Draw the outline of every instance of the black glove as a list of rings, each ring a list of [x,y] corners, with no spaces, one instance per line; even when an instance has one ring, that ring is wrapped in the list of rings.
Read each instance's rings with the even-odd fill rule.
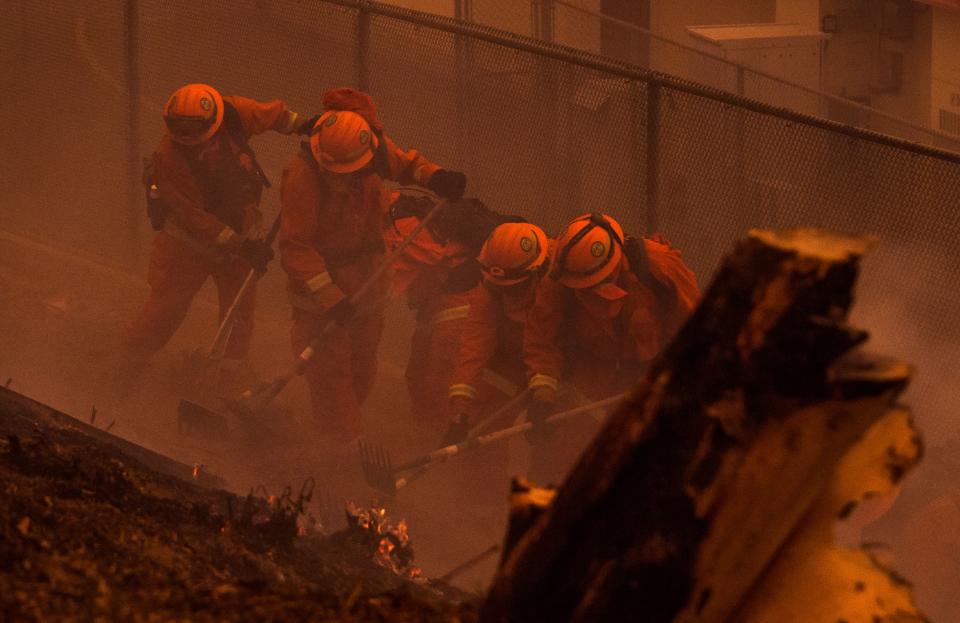
[[[466,186],[466,177],[464,173],[455,171],[450,171],[443,169],[439,169],[430,178],[427,185],[428,188],[439,196],[451,200],[458,200],[463,196]]]
[[[296,129],[296,133],[302,135],[311,135],[314,126],[319,119],[321,115],[314,115],[300,124]]]
[[[444,447],[461,443],[467,439],[469,432],[469,423],[466,414],[460,413],[455,416],[451,421],[449,426],[442,439],[440,447]]]
[[[532,400],[527,409],[527,420],[532,424],[532,428],[525,432],[525,436],[530,443],[535,443],[548,439],[552,434],[552,426],[545,420],[556,411],[554,402],[547,402]]]
[[[272,248],[268,243],[263,240],[257,239],[244,239],[239,249],[239,256],[247,261],[251,266],[255,270],[262,275],[266,272],[268,263],[274,258],[274,253]]]
[[[356,312],[356,308],[351,302],[349,298],[343,298],[325,312],[325,317],[332,320],[339,325],[344,325],[352,319]]]

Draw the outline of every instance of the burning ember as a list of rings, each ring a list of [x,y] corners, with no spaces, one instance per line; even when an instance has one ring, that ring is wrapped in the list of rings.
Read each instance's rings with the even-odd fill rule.
[[[377,564],[390,570],[397,575],[412,580],[422,580],[422,571],[413,564],[414,554],[411,541],[408,534],[406,522],[402,520],[396,523],[387,518],[385,508],[376,506],[361,508],[348,501],[346,512],[349,528],[366,533],[371,543],[372,557]]]

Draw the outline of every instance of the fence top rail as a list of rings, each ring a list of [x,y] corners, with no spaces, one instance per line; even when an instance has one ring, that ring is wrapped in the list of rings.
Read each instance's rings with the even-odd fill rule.
[[[670,75],[600,56],[575,48],[547,42],[488,26],[460,21],[453,18],[385,4],[371,0],[316,0],[317,2],[382,16],[452,34],[459,35],[616,76],[628,80],[644,82],[720,102],[728,105],[763,114],[782,118],[790,122],[816,127],[866,141],[953,163],[960,164],[960,153],[922,144],[873,131],[848,125],[765,103]]]

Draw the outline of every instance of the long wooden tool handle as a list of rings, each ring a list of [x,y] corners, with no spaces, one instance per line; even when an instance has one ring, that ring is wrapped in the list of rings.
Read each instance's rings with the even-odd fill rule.
[[[447,200],[441,199],[434,206],[419,222],[414,228],[382,262],[366,281],[349,297],[350,303],[355,305],[368,293],[399,258],[431,220],[448,204]],[[302,374],[313,357],[323,338],[337,326],[336,320],[330,319],[326,323],[321,331],[299,355],[295,364],[297,375]]]
[[[528,387],[513,396],[510,400],[470,429],[468,433],[468,439],[478,436],[487,425],[498,420],[502,416],[511,411],[526,400],[531,393]],[[426,474],[429,469],[436,462],[422,465],[406,476],[397,480],[395,484],[396,489],[402,488]]]
[[[210,358],[221,358],[225,352],[227,344],[240,303],[259,277],[254,269],[250,269],[244,281],[233,300],[218,328],[209,354]],[[273,222],[264,241],[271,247],[281,227],[281,214],[278,213]]]
[[[503,405],[495,411],[479,422],[469,430],[468,437],[471,438],[478,436],[490,423],[496,421],[505,414],[511,411],[527,400],[532,393],[528,386],[516,394]]]
[[[442,461],[472,448],[484,445],[525,432],[534,427],[530,421],[473,438],[457,444],[443,447],[412,461],[393,468],[394,474]],[[602,400],[551,415],[544,422],[553,423],[613,404],[625,398],[628,394],[623,393]]]

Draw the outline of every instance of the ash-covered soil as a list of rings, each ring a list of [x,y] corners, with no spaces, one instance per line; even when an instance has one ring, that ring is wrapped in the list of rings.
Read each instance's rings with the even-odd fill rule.
[[[0,230],[0,386],[12,377],[11,388],[86,421],[94,404],[97,410],[96,426],[187,464],[202,463],[207,471],[225,478],[229,489],[243,496],[252,489],[264,496],[281,492],[288,485],[297,490],[307,479],[315,478],[317,492],[309,509],[317,514],[332,502],[341,507],[348,500],[362,505],[381,498],[391,517],[407,519],[416,545],[417,563],[427,574],[438,578],[502,539],[505,531],[509,480],[483,457],[463,457],[436,468],[391,500],[365,484],[357,451],[331,453],[314,435],[306,386],[299,378],[290,383],[255,430],[246,430],[230,419],[235,434],[224,442],[178,433],[177,406],[182,397],[218,410],[222,405],[191,378],[185,354],[208,348],[216,328],[215,292],[209,282],[197,297],[181,329],[138,378],[118,384],[124,366],[117,356],[122,332],[146,297],[145,265],[113,268],[99,261]],[[381,347],[378,379],[363,410],[370,441],[383,445],[397,462],[434,450],[441,434],[410,410],[403,374],[415,319],[400,299],[389,309],[390,321]],[[286,369],[290,364],[289,313],[283,271],[274,264],[258,286],[258,311],[250,363],[264,380]],[[494,572],[497,559],[490,557],[459,573],[450,581],[471,592],[483,592]]]
[[[448,586],[426,580],[411,581],[374,562],[380,537],[354,527],[327,536],[312,518],[298,512],[299,492],[269,500],[210,489],[148,469],[116,448],[83,433],[39,418],[25,404],[3,399],[0,410],[0,620],[264,621],[271,620],[351,621],[476,621],[476,598]]]

